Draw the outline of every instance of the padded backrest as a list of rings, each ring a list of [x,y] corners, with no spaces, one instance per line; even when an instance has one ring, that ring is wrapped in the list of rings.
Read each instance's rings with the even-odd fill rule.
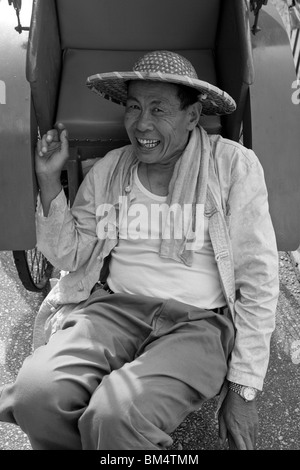
[[[205,80],[217,85],[214,55],[221,4],[221,0],[185,0],[109,0],[56,0],[56,7],[59,25],[61,47],[64,51],[61,81],[56,119],[63,122],[68,126],[70,138],[76,140],[88,139],[93,140],[122,139],[127,138],[123,124],[123,109],[96,97],[84,86],[88,75],[115,70],[131,70],[137,59],[149,50],[166,49],[180,52],[192,61],[200,79]],[[211,132],[220,132],[222,122],[218,116],[202,118],[204,127]]]
[[[77,49],[128,50],[141,50],[170,49],[174,50],[193,49],[210,49],[214,48],[221,0],[126,0],[66,0],[56,0],[62,49],[71,48]]]
[[[122,58],[122,51],[126,54],[130,51],[139,58],[140,52],[158,49],[165,49],[181,51],[201,51],[211,56],[210,66],[204,70],[197,70],[200,79],[211,79],[217,86],[219,81],[215,69],[215,48],[222,0],[159,0],[46,0],[34,0],[27,60],[27,77],[31,85],[32,97],[38,124],[42,134],[50,128],[60,116],[65,117],[79,129],[83,122],[82,132],[86,132],[86,127],[97,127],[102,118],[86,108],[87,112],[82,114],[79,106],[86,94],[85,81],[88,75],[113,69],[122,70],[122,65],[96,60],[93,67],[88,59],[93,51],[106,54],[113,59],[117,53]],[[82,58],[84,63],[88,62],[89,67],[81,69],[82,63],[76,65],[77,69],[66,70],[65,66],[70,65],[68,59],[70,50],[79,52],[86,52],[87,56]],[[208,118],[208,125],[211,130],[220,128],[220,118]],[[72,91],[71,103],[73,99],[80,114],[71,114],[74,110],[65,97],[70,95],[68,91]],[[78,88],[73,86],[73,81],[78,79],[78,74],[83,74]],[[68,78],[71,71],[72,75],[67,87],[64,87],[64,76]],[[112,121],[119,120],[119,116],[115,116]],[[81,137],[74,132],[74,138]]]

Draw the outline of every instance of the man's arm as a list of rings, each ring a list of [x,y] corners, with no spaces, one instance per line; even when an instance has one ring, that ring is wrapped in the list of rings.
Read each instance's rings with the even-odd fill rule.
[[[96,232],[96,222],[94,202],[94,187],[93,172],[87,175],[78,192],[72,209],[69,208],[60,180],[61,171],[69,156],[67,132],[61,123],[57,129],[49,130],[37,144],[35,165],[36,173],[40,190],[40,194],[36,217],[37,245],[39,249],[56,268],[66,271],[74,271],[89,259],[97,241]]]
[[[269,359],[270,345],[270,339],[275,327],[275,314],[279,290],[278,273],[278,256],[275,237],[268,206],[268,197],[262,168],[257,158],[252,151],[248,151],[246,160],[243,155],[237,161],[232,174],[232,182],[227,203],[229,209],[230,225],[230,231],[234,260],[237,297],[235,304],[235,318],[236,338],[229,365],[227,379],[241,385],[262,389],[264,379]],[[219,415],[220,437],[223,442],[227,437],[231,449],[254,449],[258,430],[258,418],[255,400],[248,402],[233,390],[229,390],[224,400]]]
[[[233,180],[228,201],[228,205],[230,213],[230,223],[229,228],[234,260],[234,270],[236,291],[235,314],[236,339],[229,366],[227,378],[230,381],[256,388],[261,391],[268,364],[270,349],[270,339],[275,327],[275,315],[279,292],[278,255],[275,235],[269,211],[268,196],[262,167],[254,153],[248,149],[248,159],[240,159],[232,175]]]

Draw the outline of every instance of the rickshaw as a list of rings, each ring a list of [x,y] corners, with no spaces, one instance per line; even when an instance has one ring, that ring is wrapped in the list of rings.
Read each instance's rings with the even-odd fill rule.
[[[38,190],[34,172],[34,150],[37,139],[58,122],[63,122],[68,130],[70,139],[70,157],[62,173],[62,184],[71,204],[86,173],[96,160],[103,157],[109,150],[127,144],[128,140],[122,124],[123,109],[116,104],[96,98],[85,86],[86,78],[96,73],[117,70],[130,70],[134,62],[147,51],[158,49],[174,50],[187,57],[194,65],[200,78],[208,81],[227,91],[236,101],[237,109],[231,116],[202,116],[201,125],[210,133],[219,133],[254,150],[263,165],[269,196],[269,203],[279,251],[294,251],[300,244],[300,107],[292,99],[296,74],[288,35],[276,9],[265,0],[33,0],[1,0],[0,5],[0,172],[0,250],[12,251],[19,276],[25,288],[31,291],[42,291],[47,284],[53,268],[36,247],[35,210]]]

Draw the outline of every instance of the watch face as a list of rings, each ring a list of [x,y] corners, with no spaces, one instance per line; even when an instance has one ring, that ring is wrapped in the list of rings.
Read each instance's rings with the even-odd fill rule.
[[[255,399],[256,395],[256,390],[253,388],[249,387],[245,387],[243,390],[243,394],[244,398],[248,401],[251,401]]]

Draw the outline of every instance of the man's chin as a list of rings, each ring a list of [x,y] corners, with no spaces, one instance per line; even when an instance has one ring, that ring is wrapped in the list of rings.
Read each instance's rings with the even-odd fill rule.
[[[146,149],[134,148],[134,151],[136,156],[139,161],[146,163],[155,163],[160,161],[161,159],[159,153],[156,149]]]

